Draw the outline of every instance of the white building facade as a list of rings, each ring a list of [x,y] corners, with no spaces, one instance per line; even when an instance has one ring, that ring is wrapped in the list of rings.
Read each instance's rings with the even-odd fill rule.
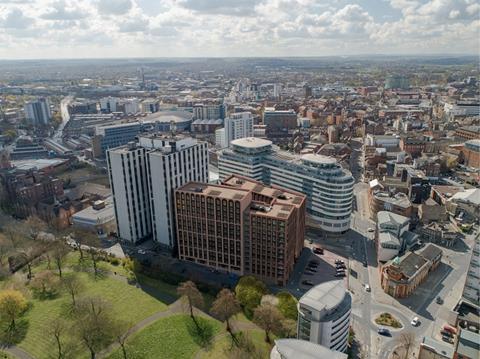
[[[343,280],[336,280],[323,283],[312,288],[299,299],[298,310],[297,338],[319,344],[331,350],[345,352],[347,348],[351,316],[352,298],[350,294],[346,289]]]
[[[117,221],[118,233],[121,239],[135,243],[147,238],[151,238],[165,249],[172,251],[176,244],[173,194],[174,190],[190,181],[208,182],[208,161],[207,144],[203,142],[198,142],[190,137],[176,136],[151,135],[140,137],[138,143],[107,151],[108,166],[115,206]],[[145,223],[144,227],[139,227],[140,223]],[[136,228],[142,228],[142,231],[135,231]]]
[[[151,233],[151,225],[150,204],[148,192],[146,153],[146,149],[137,147],[134,143],[127,146],[107,151],[107,162],[108,166],[110,183],[114,200],[115,215],[117,226],[117,233],[120,238],[129,242],[136,243],[149,237]]]
[[[247,137],[253,137],[253,125],[254,121],[253,116],[250,112],[242,112],[240,113],[234,113],[232,114],[224,120],[224,130],[220,129],[216,131],[216,143],[217,147],[221,148],[225,148],[230,146],[231,141]]]
[[[40,98],[36,100],[28,102],[25,104],[24,108],[26,119],[34,125],[45,125],[49,123],[52,118],[49,102],[47,98]]]
[[[463,293],[463,297],[478,307],[480,307],[480,249],[480,236],[476,235],[475,242],[473,246],[472,254],[464,288]]]
[[[334,158],[315,154],[308,154],[301,156],[294,155],[274,148],[271,141],[258,138],[243,138],[231,142],[231,148],[221,151],[218,158],[218,164],[220,179],[223,180],[231,174],[245,175],[268,185],[276,185],[296,191],[299,191],[307,195],[307,213],[326,231],[332,233],[341,233],[349,230],[352,207],[354,180],[351,173],[341,167]]]

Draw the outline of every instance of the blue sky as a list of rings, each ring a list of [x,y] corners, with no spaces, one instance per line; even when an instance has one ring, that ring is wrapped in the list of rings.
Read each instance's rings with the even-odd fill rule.
[[[0,0],[0,58],[58,58],[184,56],[305,56],[372,54],[447,54],[479,53],[480,23],[480,0]]]

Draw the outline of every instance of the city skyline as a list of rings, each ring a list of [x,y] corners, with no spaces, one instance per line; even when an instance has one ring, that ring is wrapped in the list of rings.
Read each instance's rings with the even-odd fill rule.
[[[219,1],[167,0],[159,1],[137,0],[60,1],[40,0],[0,0],[0,59],[100,58],[157,57],[198,57],[343,56],[374,54],[478,54],[479,18],[480,2],[472,0],[455,1],[451,0],[416,1],[412,0],[349,0],[320,2],[312,0],[265,0]]]

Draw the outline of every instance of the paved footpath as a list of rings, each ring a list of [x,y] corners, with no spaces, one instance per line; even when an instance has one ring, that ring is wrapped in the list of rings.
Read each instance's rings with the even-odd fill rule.
[[[11,346],[7,347],[5,346],[0,349],[16,358],[23,359],[34,359],[34,357],[32,356],[27,352],[20,348],[16,346]]]

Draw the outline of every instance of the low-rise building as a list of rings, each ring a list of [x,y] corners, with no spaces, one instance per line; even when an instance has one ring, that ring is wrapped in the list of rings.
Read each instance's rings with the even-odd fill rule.
[[[444,224],[435,222],[432,222],[420,228],[418,231],[424,241],[434,243],[446,247],[450,247],[454,246],[460,236],[456,229],[449,223]]]
[[[77,227],[89,231],[93,232],[103,237],[116,230],[116,225],[113,201],[112,197],[109,197],[104,200],[100,200],[94,201],[92,205],[72,215],[72,224]]]
[[[369,192],[370,213],[372,218],[376,218],[378,212],[383,211],[387,211],[409,218],[413,215],[413,207],[411,202],[407,195],[401,192],[393,194],[394,193],[382,191],[373,190]]]
[[[445,206],[439,205],[436,201],[431,198],[429,198],[418,207],[418,216],[422,223],[427,224],[434,222],[441,222],[447,219]]]
[[[379,262],[385,262],[397,256],[402,253],[407,249],[418,243],[418,235],[410,231],[409,232],[410,219],[406,217],[387,211],[380,211],[377,215],[377,226],[375,239],[377,243],[377,256]]]
[[[461,330],[458,336],[455,350],[454,359],[478,359],[480,356],[480,334],[478,333],[467,330]]]
[[[424,337],[420,345],[418,359],[452,359],[454,354],[454,350],[453,346],[439,341],[429,337]]]
[[[436,269],[441,262],[442,254],[442,250],[433,244],[428,244],[420,253],[409,252],[401,257],[397,257],[383,265],[381,268],[381,285],[383,290],[388,294],[396,298],[403,298],[408,296],[425,280],[429,273]]]

